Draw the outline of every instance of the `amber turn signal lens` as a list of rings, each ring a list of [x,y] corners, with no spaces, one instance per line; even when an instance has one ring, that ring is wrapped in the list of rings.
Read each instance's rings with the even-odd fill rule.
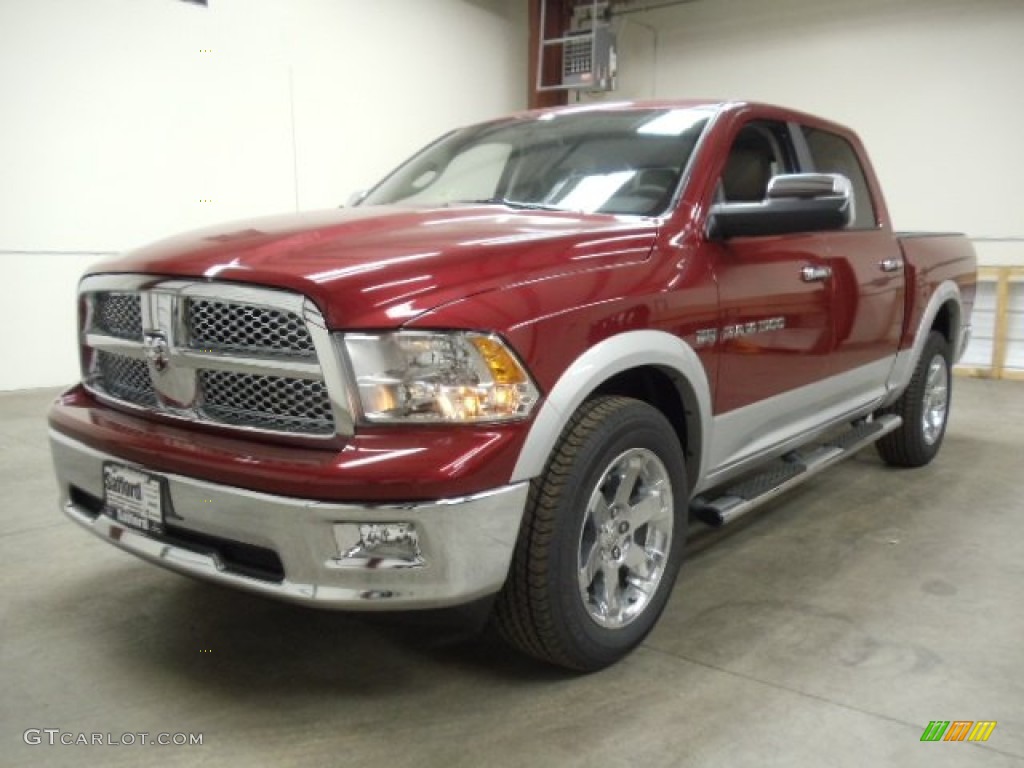
[[[477,349],[491,373],[495,384],[517,384],[526,382],[526,374],[504,346],[499,342],[492,338],[484,336],[471,336],[470,341]]]

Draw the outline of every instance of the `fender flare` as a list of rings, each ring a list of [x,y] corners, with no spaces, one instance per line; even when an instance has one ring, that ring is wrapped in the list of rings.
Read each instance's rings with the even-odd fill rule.
[[[958,284],[952,280],[946,280],[939,285],[931,296],[918,324],[912,346],[897,353],[896,359],[890,374],[887,386],[890,394],[886,397],[884,405],[894,402],[909,384],[916,364],[921,355],[928,336],[928,332],[942,308],[951,301],[956,307],[955,325],[951,329],[952,359],[957,361],[964,351],[961,347],[963,340],[960,331],[963,325],[961,292]]]
[[[631,369],[648,366],[665,369],[684,381],[692,393],[698,424],[698,436],[711,426],[711,393],[704,367],[693,348],[678,337],[666,332],[653,330],[626,331],[606,339],[587,350],[568,366],[545,399],[531,426],[510,479],[511,483],[528,480],[541,474],[566,424],[588,395],[613,376]],[[708,450],[700,450],[700,465],[697,475],[698,481],[705,475]]]

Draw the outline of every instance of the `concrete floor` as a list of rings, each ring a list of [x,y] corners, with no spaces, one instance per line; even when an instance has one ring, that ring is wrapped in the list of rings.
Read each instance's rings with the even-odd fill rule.
[[[0,590],[3,594],[0,660],[0,765],[146,765],[631,766],[1024,766],[1024,385],[959,379],[953,417],[943,452],[932,467],[915,471],[889,471],[870,449],[724,532],[696,531],[675,593],[658,628],[633,656],[611,669],[588,677],[569,676],[516,657],[491,640],[457,641],[441,630],[310,611],[204,585],[150,566],[87,535],[57,513],[42,416],[53,391],[0,394]],[[203,746],[29,746],[22,738],[28,728],[57,728],[66,733],[202,732]],[[988,743],[920,743],[920,735],[930,720],[998,720]]]

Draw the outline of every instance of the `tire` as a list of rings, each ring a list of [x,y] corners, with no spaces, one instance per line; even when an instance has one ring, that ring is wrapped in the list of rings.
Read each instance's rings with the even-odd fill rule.
[[[644,402],[621,397],[598,397],[583,404],[565,428],[541,476],[533,480],[508,579],[495,604],[494,625],[506,642],[529,655],[572,670],[593,671],[612,664],[630,652],[651,631],[667,601],[681,563],[687,518],[687,491],[683,455],[677,435],[662,413]]]
[[[904,467],[921,467],[931,462],[940,449],[947,426],[952,389],[951,358],[949,344],[943,335],[931,330],[907,389],[895,403],[880,412],[898,415],[903,419],[902,426],[876,442],[877,451],[884,461],[890,465]]]

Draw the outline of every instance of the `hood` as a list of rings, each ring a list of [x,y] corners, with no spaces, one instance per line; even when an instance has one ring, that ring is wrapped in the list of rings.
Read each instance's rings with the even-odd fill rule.
[[[418,210],[385,206],[331,210],[245,221],[192,232],[163,240],[92,268],[89,273],[130,272],[248,283],[286,288],[302,293],[315,301],[332,329],[395,327],[445,303],[517,283],[641,261],[649,255],[659,226],[656,220],[562,212],[512,210],[502,206],[461,205],[453,207]]]

